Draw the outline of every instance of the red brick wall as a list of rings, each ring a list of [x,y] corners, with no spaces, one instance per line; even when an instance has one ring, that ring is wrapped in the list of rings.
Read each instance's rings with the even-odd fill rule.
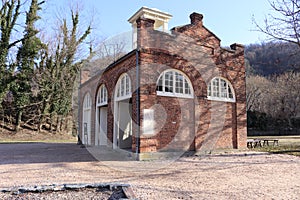
[[[137,110],[136,91],[132,93],[132,103],[133,107],[132,118],[136,123],[138,113],[140,117],[140,124],[143,125],[143,109],[154,109],[155,125],[155,134],[145,136],[140,128],[141,135],[140,142],[140,152],[153,152],[161,150],[184,149],[203,151],[211,150],[215,148],[246,148],[246,107],[244,55],[244,48],[240,45],[232,45],[230,51],[220,48],[220,40],[202,24],[203,16],[193,12],[191,16],[191,24],[180,27],[174,27],[172,35],[158,31],[153,30],[154,21],[147,19],[137,19],[138,33],[138,62],[140,70],[140,114]],[[136,88],[136,52],[133,51],[110,66],[100,75],[89,80],[82,85],[80,91],[80,99],[82,99],[86,92],[90,92],[93,101],[92,110],[92,142],[94,142],[95,128],[95,103],[97,91],[101,84],[105,84],[108,91],[108,128],[107,132],[108,138],[112,143],[114,126],[113,121],[114,91],[117,81],[121,74],[126,73],[130,76],[133,90]],[[175,69],[186,75],[191,82],[194,92],[195,99],[156,96],[156,83],[161,73],[168,69]],[[207,85],[212,78],[217,76],[225,78],[232,84],[236,97],[236,103],[224,102],[219,102],[207,100]],[[134,136],[131,149],[135,151],[136,140]],[[134,135],[137,128],[134,124],[133,129]],[[82,113],[79,117],[81,123],[82,119]]]
[[[174,138],[174,134],[178,131],[181,118],[179,118],[182,108],[178,103],[178,99],[172,99],[172,97],[158,97],[155,92],[156,82],[160,74],[166,69],[171,68],[182,71],[191,80],[194,90],[196,99],[194,108],[188,109],[195,109],[195,117],[191,122],[195,126],[185,133],[189,136],[189,131],[194,132],[195,138],[195,142],[191,144],[191,149],[195,149],[199,150],[207,148],[241,148],[245,147],[246,135],[246,113],[244,108],[246,101],[245,96],[245,82],[244,51],[243,46],[235,44],[228,50],[221,48],[219,39],[202,24],[202,16],[195,13],[191,15],[191,24],[173,29],[173,36],[153,30],[151,25],[152,21],[148,20],[140,19],[138,25],[140,24],[138,46],[139,44],[141,55],[141,84],[144,85],[141,89],[141,93],[144,94],[141,98],[141,109],[150,108],[154,103],[159,104],[167,111],[168,120],[156,135],[148,138],[151,142],[156,144],[158,150],[168,145]],[[206,100],[207,94],[207,84],[212,78],[217,76],[225,78],[231,83],[234,89],[236,97],[236,103],[216,102]],[[155,148],[148,149],[143,146],[143,151],[151,151]],[[146,137],[141,142],[147,143]]]
[[[80,99],[82,99],[80,105],[81,113],[79,117],[79,124],[82,128],[82,105],[84,96],[87,92],[90,92],[92,101],[92,112],[91,117],[92,121],[91,122],[92,144],[95,144],[95,131],[96,123],[95,125],[96,103],[97,93],[99,88],[103,84],[106,86],[108,94],[108,105],[107,128],[107,134],[108,140],[112,143],[113,139],[114,121],[114,98],[115,86],[119,78],[123,73],[127,73],[130,77],[133,90],[135,87],[136,89],[135,73],[136,59],[135,52],[132,52],[126,55],[124,59],[113,65],[109,67],[101,74],[92,78],[88,81],[81,85],[80,92]],[[132,98],[132,104],[133,110],[132,119],[136,122],[136,93],[137,92],[133,91]]]

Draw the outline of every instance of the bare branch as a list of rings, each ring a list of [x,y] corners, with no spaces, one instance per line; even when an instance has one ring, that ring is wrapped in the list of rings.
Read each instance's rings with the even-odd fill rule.
[[[273,14],[269,14],[264,20],[264,24],[262,25],[258,24],[254,18],[253,21],[257,29],[256,30],[265,34],[272,39],[296,44],[300,47],[300,2],[297,0],[277,0],[273,2],[269,1],[270,5],[274,12]]]

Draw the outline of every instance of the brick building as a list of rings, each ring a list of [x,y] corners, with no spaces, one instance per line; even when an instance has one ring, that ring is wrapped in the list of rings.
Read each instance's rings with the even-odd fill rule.
[[[190,24],[173,28],[168,31],[168,22],[172,16],[159,10],[143,7],[128,20],[132,25],[133,50],[111,64],[95,76],[89,78],[88,71],[82,71],[79,95],[79,133],[84,144],[126,150],[141,156],[155,152],[182,151],[192,150],[199,151],[210,151],[214,149],[235,148],[246,148],[246,101],[244,55],[244,46],[237,44],[230,45],[230,49],[221,48],[220,39],[203,25],[203,15],[196,13],[190,15]]]

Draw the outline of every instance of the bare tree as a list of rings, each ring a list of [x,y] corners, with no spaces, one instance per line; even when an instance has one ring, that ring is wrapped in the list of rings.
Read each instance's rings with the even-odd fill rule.
[[[276,101],[276,107],[273,108],[274,112],[276,118],[282,119],[287,121],[289,126],[292,127],[291,119],[295,118],[300,112],[300,93],[299,95],[300,87],[300,73],[298,73],[288,72],[274,78],[273,97],[275,103]]]
[[[97,46],[95,48],[93,59],[88,63],[86,63],[85,69],[87,69],[90,71],[90,75],[92,76],[96,74],[101,70],[105,69],[107,66],[111,64],[130,51],[132,42],[131,39],[131,32],[126,32],[104,40]]]
[[[286,72],[286,73],[279,75],[267,78],[260,76],[251,76],[247,77],[247,111],[261,113],[265,113],[268,117],[279,120],[282,126],[286,125],[292,128],[295,124],[292,123],[292,120],[297,118],[300,114],[300,93],[299,95],[300,87],[300,73],[290,72]]]
[[[246,92],[247,90],[246,98],[247,96],[247,111],[253,111],[266,112],[266,107],[265,102],[268,102],[268,99],[270,99],[270,92],[269,88],[272,87],[272,83],[266,78],[261,76],[248,76],[247,79]]]
[[[300,0],[277,0],[270,2],[270,6],[271,6],[274,12],[266,17],[264,21],[264,25],[260,25],[254,20],[256,26],[260,32],[264,33],[273,39],[282,41],[296,44],[300,47]]]

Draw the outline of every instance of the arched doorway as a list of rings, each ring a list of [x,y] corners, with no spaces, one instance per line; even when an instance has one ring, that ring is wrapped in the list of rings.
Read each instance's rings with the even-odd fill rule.
[[[91,103],[91,97],[89,93],[87,93],[84,98],[83,105],[83,112],[82,129],[82,134],[81,139],[83,144],[87,145],[91,145]]]
[[[131,116],[132,110],[132,102],[131,83],[130,79],[128,75],[129,74],[122,74],[119,79],[117,83],[115,88],[114,103],[114,126],[113,143],[113,147],[114,149],[118,148],[123,149],[131,149],[132,145],[132,120]]]
[[[108,106],[107,99],[107,90],[105,86],[106,85],[101,85],[99,89],[97,94],[96,109],[96,125],[95,144],[97,146],[106,146],[107,144],[107,110]]]

